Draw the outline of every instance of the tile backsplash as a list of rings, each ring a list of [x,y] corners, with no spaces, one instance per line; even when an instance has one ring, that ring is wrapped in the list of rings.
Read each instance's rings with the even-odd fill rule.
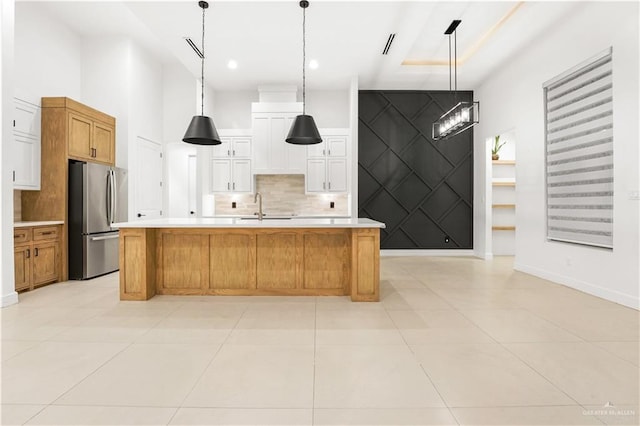
[[[348,212],[349,195],[345,193],[335,194],[330,193],[314,194],[305,194],[305,175],[256,175],[255,189],[261,193],[263,198],[263,212],[270,214],[280,214],[285,215],[294,214],[302,216],[310,215],[347,216]],[[215,215],[251,215],[257,212],[257,205],[254,201],[254,194],[215,194]],[[232,202],[236,202],[236,209],[232,208]],[[330,202],[334,202],[334,208],[330,207]]]

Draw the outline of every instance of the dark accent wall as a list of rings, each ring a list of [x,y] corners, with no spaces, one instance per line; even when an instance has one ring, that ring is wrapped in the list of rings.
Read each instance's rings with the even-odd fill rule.
[[[459,91],[456,98],[448,91],[367,91],[359,91],[359,132],[358,213],[360,217],[367,217],[386,223],[386,229],[381,230],[381,249],[473,249],[473,128],[449,139],[438,141],[432,140],[431,124],[459,101],[471,101],[474,94],[470,91]]]

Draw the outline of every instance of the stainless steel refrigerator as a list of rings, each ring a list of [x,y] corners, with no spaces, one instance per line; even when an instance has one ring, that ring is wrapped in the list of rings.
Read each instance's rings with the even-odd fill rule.
[[[68,237],[69,279],[87,279],[119,270],[118,250],[119,246],[119,231],[112,227],[113,222],[127,222],[127,170],[93,163],[69,160]]]

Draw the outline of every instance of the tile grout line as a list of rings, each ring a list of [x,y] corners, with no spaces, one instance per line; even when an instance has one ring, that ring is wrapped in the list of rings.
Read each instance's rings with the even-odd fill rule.
[[[425,376],[429,381],[445,406],[445,407],[455,421],[458,426],[461,425],[445,399],[428,373],[427,373],[422,364],[416,357],[415,353],[398,327],[397,323],[393,319],[389,314],[388,310],[383,305],[383,309],[389,318],[396,328],[407,348],[413,356]],[[412,308],[411,311],[416,312]]]
[[[185,395],[178,407],[167,423],[167,425],[171,424],[176,415],[180,408],[184,408],[184,403],[195,388],[199,384],[202,379],[204,375],[218,355],[226,343],[229,339],[231,335],[236,328],[240,321],[247,311],[250,305],[246,304],[245,305],[241,315],[239,316],[230,332],[229,332],[224,340],[219,346],[218,350],[214,354],[211,359],[203,369],[201,374],[195,382],[191,388]],[[215,307],[215,305],[212,306]]]
[[[314,329],[313,360],[313,368],[312,391],[312,398],[311,421],[311,425],[315,425],[315,394],[316,372],[316,362],[317,340],[317,323],[318,301],[318,296],[315,297],[314,316]]]

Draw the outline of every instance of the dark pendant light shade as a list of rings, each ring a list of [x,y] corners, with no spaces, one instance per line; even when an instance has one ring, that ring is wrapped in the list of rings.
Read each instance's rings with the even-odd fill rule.
[[[212,119],[208,116],[204,116],[204,59],[205,23],[205,10],[210,5],[205,1],[199,1],[198,5],[202,10],[202,53],[191,42],[190,44],[196,53],[201,59],[201,115],[194,115],[188,127],[182,140],[187,143],[199,145],[220,145],[221,141]]]
[[[285,142],[298,145],[309,145],[321,143],[322,139],[312,116],[306,114],[306,31],[306,9],[309,5],[308,0],[302,0],[299,4],[303,11],[303,59],[302,63],[303,77],[302,83],[303,93],[303,111],[302,115],[298,115],[291,127]]]
[[[287,143],[302,145],[308,145],[321,143],[322,140],[314,120],[312,116],[308,115],[298,115],[293,124],[286,139]]]
[[[197,115],[192,118],[183,138],[183,141],[187,143],[199,145],[218,145],[222,143],[215,127],[212,119],[207,116]]]

